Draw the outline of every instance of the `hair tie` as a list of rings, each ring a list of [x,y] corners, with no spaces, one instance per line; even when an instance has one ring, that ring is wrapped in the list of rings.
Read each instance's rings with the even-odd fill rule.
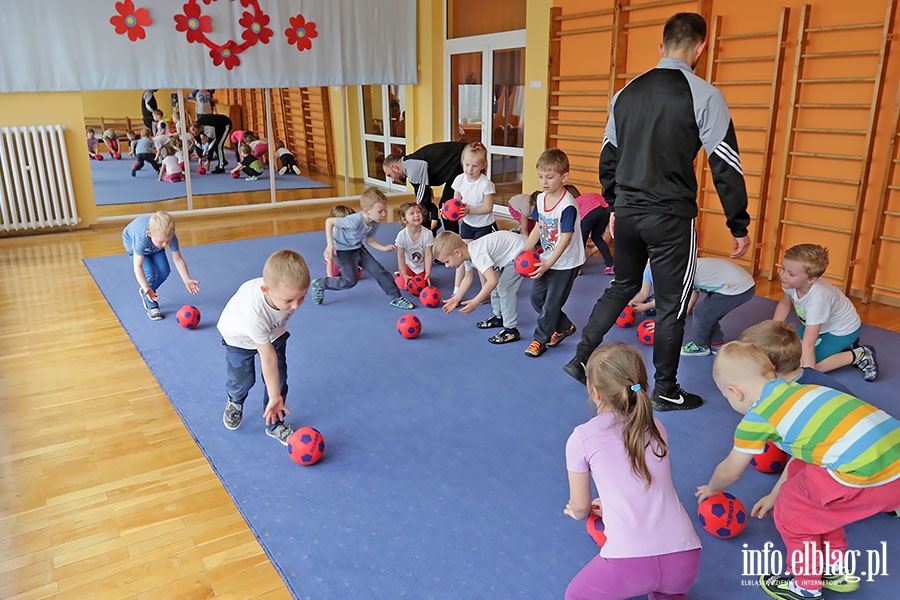
[[[637,392],[641,390],[641,386],[639,383],[633,384],[635,385],[630,386],[630,388],[633,392]]]

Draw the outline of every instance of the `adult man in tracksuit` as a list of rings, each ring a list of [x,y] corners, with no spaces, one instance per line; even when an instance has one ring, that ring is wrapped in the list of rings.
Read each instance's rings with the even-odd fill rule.
[[[445,202],[454,196],[452,185],[455,178],[463,172],[461,153],[468,143],[464,142],[439,142],[426,145],[407,156],[391,154],[384,158],[383,171],[396,183],[411,183],[416,193],[416,202],[424,207],[429,215],[431,223],[426,225],[435,231],[440,214],[439,210]],[[442,196],[437,207],[433,202],[431,186],[444,184]],[[459,232],[458,222],[442,219],[445,230]]]
[[[641,287],[643,270],[649,257],[652,272],[657,311],[654,347],[655,383],[652,398],[656,410],[694,409],[703,404],[700,396],[683,391],[676,381],[685,320],[696,264],[697,185],[693,162],[702,144],[709,157],[709,164],[734,242],[732,258],[740,257],[749,249],[747,197],[733,124],[722,93],[692,72],[705,47],[706,22],[698,13],[679,13],[670,18],[663,29],[662,59],[657,67],[637,77],[613,97],[598,165],[604,198],[614,209],[609,228],[614,233],[616,257],[615,280],[596,303],[573,359],[563,367],[568,374],[584,382],[584,364],[628,303]]]

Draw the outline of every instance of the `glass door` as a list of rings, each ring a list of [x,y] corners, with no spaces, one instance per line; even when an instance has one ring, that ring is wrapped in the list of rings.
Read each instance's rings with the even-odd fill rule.
[[[371,184],[390,185],[390,181],[385,175],[382,168],[384,157],[389,153],[404,153],[406,141],[406,108],[404,88],[399,85],[360,85],[360,100],[363,123],[363,163],[365,167],[365,182]]]
[[[490,158],[489,176],[497,189],[496,200],[503,205],[510,196],[521,193],[523,164],[525,64],[524,31],[502,33],[447,40],[447,92],[446,101],[448,118],[446,139],[467,142],[481,141],[487,147]]]

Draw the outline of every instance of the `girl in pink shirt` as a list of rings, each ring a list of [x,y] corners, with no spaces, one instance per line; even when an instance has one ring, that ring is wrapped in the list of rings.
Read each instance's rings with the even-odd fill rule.
[[[597,408],[597,416],[575,428],[565,447],[571,497],[563,513],[577,520],[585,520],[592,512],[602,518],[607,539],[598,556],[591,560],[573,579],[567,588],[566,599],[625,598],[647,594],[650,600],[684,599],[698,572],[701,543],[694,530],[692,522],[679,499],[672,483],[665,428],[654,416],[649,395],[646,369],[639,351],[623,343],[612,343],[599,346],[591,356],[585,368],[590,399]],[[599,497],[591,501],[591,479]]]

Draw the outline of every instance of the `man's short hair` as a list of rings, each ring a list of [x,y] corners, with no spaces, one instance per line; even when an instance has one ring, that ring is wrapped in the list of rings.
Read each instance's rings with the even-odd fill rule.
[[[676,13],[666,21],[663,33],[663,45],[667,48],[685,48],[697,46],[706,39],[707,31],[707,25],[705,19],[698,13]]]

